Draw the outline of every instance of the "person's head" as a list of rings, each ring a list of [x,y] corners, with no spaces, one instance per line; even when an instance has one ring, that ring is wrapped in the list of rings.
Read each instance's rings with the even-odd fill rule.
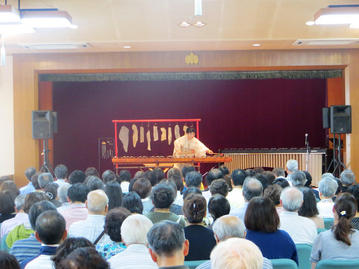
[[[225,197],[228,195],[229,189],[228,185],[224,179],[217,179],[213,181],[209,187],[210,192],[212,196],[216,194],[220,194],[224,196]]]
[[[278,206],[280,203],[280,197],[282,189],[282,187],[277,184],[272,184],[274,185],[270,185],[264,190],[263,197],[268,198],[273,202],[275,206]]]
[[[263,189],[263,190],[266,189],[269,184],[267,177],[264,174],[260,173],[261,174],[257,173],[255,174],[255,178],[261,182]]]
[[[215,221],[212,227],[215,237],[217,242],[223,241],[229,238],[235,237],[240,238],[245,238],[246,232],[246,228],[242,220],[237,217],[238,216],[232,216],[226,215],[221,217],[216,220]]]
[[[159,183],[168,185],[169,186],[172,188],[174,195],[174,199],[176,199],[177,195],[177,188],[175,183],[172,179],[168,179],[164,178],[165,179],[162,179]]]
[[[158,184],[152,188],[151,199],[155,208],[161,209],[165,209],[170,207],[170,206],[173,202],[175,198],[175,195],[172,188],[168,185],[166,184],[160,183]]]
[[[183,208],[182,208],[184,215],[189,223],[201,223],[206,215],[207,208],[206,199],[201,195],[197,194],[194,194],[187,196],[185,200],[184,201]]]
[[[26,169],[25,172],[25,176],[30,182],[32,177],[36,172],[36,169],[34,167],[30,167]]]
[[[353,195],[357,203],[357,208],[359,212],[359,185],[357,184],[355,185],[348,186],[350,187],[347,190],[347,192]]]
[[[72,185],[66,182],[64,183],[59,187],[57,191],[57,195],[59,199],[60,202],[62,203],[66,203],[69,201],[67,200],[68,194],[68,190],[71,186]]]
[[[261,174],[263,174],[263,176],[265,176],[267,180],[267,182],[269,185],[273,184],[273,180],[274,181],[276,177],[274,173],[270,171],[265,171]]]
[[[188,173],[194,171],[196,171],[195,167],[193,166],[186,165],[182,167],[182,172],[181,170],[183,178],[185,178],[187,174]]]
[[[303,203],[303,194],[298,188],[294,187],[288,187],[284,189],[283,189],[280,197],[281,203],[283,207],[286,211],[295,212],[299,210]]]
[[[281,177],[285,177],[285,170],[281,168],[274,168],[272,171],[276,177],[276,178]]]
[[[24,208],[26,195],[25,194],[21,194],[17,196],[14,201],[15,207],[16,212],[22,211]]]
[[[318,215],[319,213],[315,196],[313,190],[307,187],[301,187],[300,190],[302,191],[303,195],[303,203],[301,207],[298,212],[298,213],[300,216],[309,217],[313,217]]]
[[[107,213],[108,209],[108,198],[106,194],[103,190],[95,190],[88,193],[87,198],[86,205],[90,214],[95,215],[104,215]]]
[[[340,180],[341,180],[343,185],[346,186],[347,186],[351,185],[355,183],[355,176],[353,172],[349,169],[345,169],[340,175]]]
[[[127,209],[132,213],[142,214],[143,210],[143,204],[139,195],[135,192],[131,191],[131,192],[124,194],[122,201],[122,207],[123,207]]]
[[[109,181],[105,186],[105,192],[109,200],[108,210],[110,210],[117,207],[120,207],[122,203],[122,192],[121,185],[116,181]]]
[[[148,179],[144,177],[139,177],[141,178],[136,179],[132,187],[132,191],[136,192],[141,198],[142,199],[144,199],[148,197],[151,193],[152,187],[151,183]]]
[[[121,229],[121,234],[122,240],[126,245],[137,244],[142,244],[146,245],[147,243],[147,234],[153,225],[153,224],[150,219],[143,215],[138,214],[134,214],[129,216],[124,220],[120,229]]]
[[[135,173],[134,178],[144,177],[145,176],[145,172],[140,170]]]
[[[69,238],[65,239],[57,249],[56,252],[55,256],[52,257],[52,261],[54,262],[55,268],[59,268],[56,266],[59,266],[60,262],[66,258],[71,252],[79,248],[88,247],[95,248],[95,247],[88,239],[81,237],[77,238]]]
[[[190,171],[192,172],[187,173],[185,179],[185,180],[187,187],[195,187],[199,188],[202,182],[202,176],[199,172],[195,171]]]
[[[49,200],[56,200],[57,198],[57,191],[59,187],[57,183],[53,182],[48,184],[44,187],[43,192],[48,196]]]
[[[214,220],[214,221],[220,217],[226,215],[228,215],[230,211],[230,205],[228,201],[223,195],[219,194],[215,194],[209,199],[208,206],[208,211],[211,215]]]
[[[153,261],[157,263],[159,267],[166,266],[183,265],[185,257],[188,253],[189,249],[189,243],[185,236],[184,231],[180,224],[170,221],[164,221],[154,224],[147,235],[147,238],[149,246],[149,250]],[[169,258],[175,260],[175,264],[167,264],[166,261]]]
[[[235,268],[256,269],[261,269],[263,266],[263,257],[261,252],[259,248],[252,242],[248,240],[240,238],[230,238],[226,240],[219,243],[215,247],[212,251],[210,256],[211,264],[211,269],[231,269]]]
[[[186,136],[188,140],[190,140],[194,138],[195,136],[195,129],[192,127],[188,127],[186,130]]]
[[[190,195],[191,194],[197,194],[202,195],[202,193],[198,188],[194,187],[189,187],[191,188],[188,188],[183,192],[182,197],[183,195],[183,200],[187,198],[186,197]]]
[[[228,168],[229,167],[224,166],[226,165],[221,165],[219,168],[219,169],[222,173],[223,176],[231,174],[230,173],[230,172]]]
[[[111,181],[115,181],[116,179],[116,174],[111,170],[107,170],[103,172],[102,175],[102,179],[104,183],[107,183]]]
[[[273,181],[273,185],[275,185],[275,184],[280,186],[283,189],[290,186],[288,181],[284,178],[280,177],[278,178],[277,178]]]
[[[343,185],[340,179],[339,178],[335,178],[334,176],[334,180],[337,182],[338,186],[336,193],[336,195],[337,195],[343,191]]]
[[[0,268],[3,269],[20,269],[20,266],[16,258],[12,255],[4,251],[0,251]]]
[[[38,176],[38,180],[39,186],[41,189],[45,188],[46,185],[54,181],[52,175],[53,174],[45,172],[47,173],[42,173]]]
[[[119,178],[120,182],[129,182],[131,179],[131,174],[128,170],[124,169],[125,170],[121,170],[119,173]]]
[[[291,174],[298,170],[298,161],[296,160],[291,159],[287,161],[286,166],[286,167],[288,174]]]
[[[154,172],[155,171],[149,170],[147,170],[144,175],[144,177],[145,177],[150,181],[152,186],[155,186],[158,182],[157,183],[157,178]]]
[[[350,246],[351,245],[350,236],[352,232],[351,219],[356,215],[357,209],[357,202],[351,194],[347,193],[343,193],[343,194],[336,198],[333,210],[335,220],[333,229],[335,238],[339,241],[341,241]]]
[[[19,190],[16,185],[14,181],[12,180],[6,180],[1,184],[0,189],[1,192],[6,192],[10,194],[13,200],[20,194]]]
[[[68,175],[68,169],[64,164],[60,164],[56,166],[54,170],[54,174],[57,180],[58,179],[66,179]]]
[[[206,182],[208,186],[213,182],[211,181],[217,180],[215,179],[219,179],[223,177],[222,171],[221,170],[216,168],[212,168],[207,174],[205,180],[206,178]]]
[[[304,186],[306,187],[310,187],[312,183],[312,178],[311,174],[307,171],[303,171],[305,175],[306,178],[306,182]]]
[[[5,215],[10,214],[15,212],[15,207],[14,200],[10,192],[6,191],[1,191],[0,194],[0,213],[1,215]]]
[[[167,173],[167,177],[168,179],[172,179],[175,183],[178,191],[182,191],[184,186],[183,184],[181,171],[177,168],[171,168]]]
[[[98,177],[100,176],[96,168],[94,167],[89,167],[85,170],[85,173],[86,177],[90,176],[94,176]]]
[[[131,212],[127,209],[122,207],[118,207],[109,211],[105,219],[105,225],[104,229],[105,233],[109,235],[110,239],[115,242],[121,242],[122,238],[121,237],[121,227],[123,222],[127,217],[131,215]]]
[[[103,182],[99,177],[95,176],[88,176],[86,179],[86,184],[88,187],[90,191],[97,190],[104,190],[105,186]]]
[[[63,216],[58,212],[53,210],[49,210],[44,212],[40,214],[36,220],[35,233],[36,239],[46,245],[51,245],[58,244],[65,240],[67,236],[66,227],[66,222]]]
[[[109,269],[110,267],[106,260],[97,252],[95,248],[91,247],[82,247],[74,250],[64,259],[60,262],[60,264],[55,268],[58,269]]]
[[[292,183],[292,186],[297,187],[304,187],[305,184],[307,180],[306,179],[305,173],[302,171],[296,171],[292,173],[289,178]]]
[[[267,233],[272,233],[277,231],[280,223],[280,220],[276,209],[273,202],[269,198],[259,197],[254,197],[249,203],[246,211],[245,218],[245,225],[248,230],[259,231]]]
[[[39,173],[35,173],[31,178],[31,182],[33,186],[35,189],[35,190],[39,190],[41,189],[39,185],[38,178],[38,176],[41,174]]]
[[[36,221],[39,215],[46,211],[53,210],[51,211],[56,211],[56,208],[51,202],[47,201],[41,201],[37,202],[32,205],[28,215],[30,223],[31,226],[34,231],[36,227]]]
[[[322,178],[319,183],[319,191],[322,197],[325,198],[330,198],[334,196],[335,196],[338,186],[338,184],[334,178],[330,177],[322,177]]]
[[[85,184],[81,183],[76,183],[72,185],[71,186],[68,190],[67,194],[69,199],[72,203],[78,202],[83,203],[87,200],[87,196],[89,192],[89,188]]]
[[[263,191],[263,187],[261,182],[255,178],[251,177],[247,177],[249,178],[246,178],[243,184],[243,194],[244,198],[248,203],[253,197],[257,197],[262,195]]]
[[[232,171],[232,176],[231,174],[232,181],[234,186],[242,186],[244,181],[246,177],[245,171],[241,169],[236,169]]]
[[[256,173],[257,172],[253,169],[247,169],[245,170],[246,176],[247,177],[254,177]]]
[[[68,179],[70,184],[83,183],[84,183],[84,182],[86,178],[86,176],[84,172],[80,170],[75,170],[70,174]]]
[[[154,168],[156,169],[153,169],[154,177],[155,175],[156,181],[157,183],[161,181],[162,179],[166,178],[164,171],[162,169],[158,167]]]
[[[27,194],[25,198],[24,211],[25,213],[29,213],[30,209],[35,203],[46,200],[46,201],[49,200],[45,193],[41,192],[33,192],[28,194]]]

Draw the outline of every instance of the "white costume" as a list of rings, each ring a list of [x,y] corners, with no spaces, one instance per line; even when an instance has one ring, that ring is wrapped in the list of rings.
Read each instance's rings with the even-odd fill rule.
[[[174,147],[173,156],[176,157],[205,157],[206,155],[206,151],[210,150],[201,142],[196,138],[194,137],[190,140],[189,141],[186,135],[185,135],[181,137],[180,137],[174,141]]]

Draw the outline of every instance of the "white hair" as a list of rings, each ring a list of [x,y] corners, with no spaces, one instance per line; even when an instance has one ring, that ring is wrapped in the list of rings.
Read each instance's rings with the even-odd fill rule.
[[[280,199],[282,202],[283,208],[288,211],[294,212],[299,210],[303,203],[303,194],[300,190],[295,187],[287,187],[281,192]]]
[[[321,179],[321,180],[319,183],[319,192],[325,197],[329,198],[334,196],[336,192],[338,187],[338,183],[332,178],[328,176]]]
[[[87,206],[88,210],[92,212],[97,213],[103,212],[108,204],[108,198],[106,194],[103,190],[96,190],[89,192],[87,196]]]
[[[219,241],[222,241],[228,238],[234,237],[243,238],[245,237],[245,231],[246,229],[244,224],[242,220],[235,216],[232,216],[226,215],[217,219],[214,223],[212,228],[214,233],[215,233]]]
[[[344,185],[352,185],[355,181],[355,176],[353,172],[349,169],[347,169],[343,171],[340,175],[340,179]]]
[[[294,172],[298,170],[298,162],[297,160],[291,159],[292,160],[288,160],[286,164],[287,170],[291,172]]]
[[[68,190],[71,186],[71,184],[70,184],[66,182],[60,186],[57,191],[57,196],[58,196],[61,203],[65,203],[68,202],[67,198]]]
[[[124,243],[128,245],[131,244],[147,244],[147,234],[153,225],[152,221],[145,216],[140,214],[133,214],[126,218],[122,224],[121,229],[121,236]]]
[[[263,266],[263,258],[262,254],[260,250],[255,244],[248,240],[240,238],[231,238],[219,243],[213,250],[210,255],[211,265],[211,269],[232,269],[236,268],[245,269],[261,269]]]
[[[24,208],[25,200],[26,196],[25,194],[21,194],[17,196],[14,201],[15,207],[17,211],[18,209],[18,211]]]

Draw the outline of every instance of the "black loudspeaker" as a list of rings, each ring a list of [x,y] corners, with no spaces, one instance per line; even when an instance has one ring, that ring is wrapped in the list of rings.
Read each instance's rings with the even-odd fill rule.
[[[340,134],[351,133],[352,128],[351,125],[351,106],[331,106],[330,109],[330,123],[331,133]]]
[[[323,108],[322,109],[322,116],[323,128],[325,129],[330,128],[330,121],[329,112],[329,108],[325,107]]]
[[[32,111],[32,135],[34,139],[49,139],[53,138],[54,131],[55,132],[57,132],[57,116],[56,112],[48,111]]]

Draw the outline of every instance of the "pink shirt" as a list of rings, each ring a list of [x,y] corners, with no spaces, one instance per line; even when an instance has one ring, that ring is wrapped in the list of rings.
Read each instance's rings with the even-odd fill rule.
[[[12,229],[19,225],[29,222],[28,215],[28,214],[22,212],[18,212],[15,217],[2,222],[1,226],[0,235],[1,238],[8,234]]]
[[[78,221],[84,220],[87,218],[88,214],[88,210],[85,205],[86,204],[70,204],[69,206],[62,209],[58,209],[59,213],[63,216],[66,222],[66,229],[68,230],[71,224]]]

